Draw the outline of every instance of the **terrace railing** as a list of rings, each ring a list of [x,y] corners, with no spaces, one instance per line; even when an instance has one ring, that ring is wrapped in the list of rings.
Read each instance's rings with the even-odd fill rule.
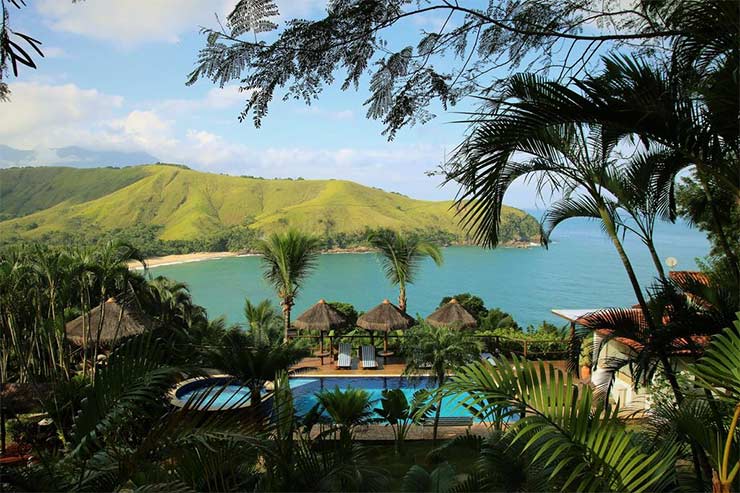
[[[527,359],[538,360],[564,360],[568,358],[569,349],[567,340],[560,339],[546,340],[521,339],[502,336],[480,335],[470,335],[482,342],[483,351],[498,354],[508,355],[513,354]],[[382,333],[372,336],[365,334],[356,334],[336,336],[323,335],[323,356],[335,356],[339,342],[348,342],[352,345],[352,349],[355,353],[362,345],[373,344],[381,351],[384,343],[384,337]],[[389,333],[387,337],[388,341],[388,349],[392,352],[398,354],[404,338],[403,334]],[[316,341],[312,345],[318,353],[320,336],[313,334],[295,333],[290,338]]]

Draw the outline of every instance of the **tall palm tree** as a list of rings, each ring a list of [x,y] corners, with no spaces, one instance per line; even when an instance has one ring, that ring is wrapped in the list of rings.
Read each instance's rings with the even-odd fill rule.
[[[603,59],[604,69],[598,74],[566,84],[526,74],[510,78],[502,100],[491,101],[493,114],[479,114],[474,122],[476,130],[462,145],[451,163],[450,179],[463,182],[458,205],[463,209],[464,223],[478,226],[477,237],[487,243],[497,243],[500,207],[493,207],[492,202],[500,203],[509,183],[521,175],[516,167],[501,168],[501,162],[513,153],[515,148],[541,130],[564,125],[580,125],[601,126],[606,139],[603,145],[613,145],[626,137],[637,140],[648,149],[671,154],[664,167],[656,171],[662,183],[671,183],[682,169],[692,166],[707,197],[714,220],[713,229],[734,273],[736,280],[740,279],[740,265],[732,249],[713,196],[712,184],[724,188],[737,197],[740,192],[740,172],[736,164],[740,150],[737,115],[737,78],[730,75],[737,65],[737,50],[731,49],[731,42],[721,49],[709,51],[707,67],[712,68],[712,76],[699,76],[693,69],[681,70],[679,64],[669,71],[645,59],[623,56],[611,56]],[[702,8],[713,9],[724,2],[693,2],[693,11]],[[702,40],[682,44],[701,51]],[[738,39],[736,32],[720,40]],[[706,87],[706,80],[713,80],[711,87]],[[464,203],[469,199],[480,199],[470,204]],[[718,63],[711,62],[712,56],[717,56]],[[712,30],[700,32],[706,36]]]
[[[290,316],[301,285],[316,266],[320,250],[320,244],[318,239],[293,230],[283,234],[274,233],[266,239],[259,242],[256,249],[262,258],[265,279],[273,286],[281,300],[284,322],[284,341],[288,342],[288,333],[291,321]]]
[[[434,328],[422,322],[407,332],[404,338],[402,350],[406,365],[404,373],[410,375],[428,374],[430,379],[438,388],[444,384],[448,373],[474,360],[480,352],[480,348],[477,342],[463,332],[442,328]],[[436,407],[434,421],[433,438],[436,443],[438,425],[441,413],[442,397],[439,393],[434,400]]]
[[[543,216],[543,242],[547,244],[550,233],[560,223],[572,217],[588,217],[599,218],[604,230],[611,240],[625,269],[638,302],[647,316],[647,304],[633,267],[620,239],[617,205],[610,197],[603,184],[616,167],[613,156],[613,150],[617,143],[604,134],[601,127],[575,123],[550,124],[545,122],[532,126],[529,117],[522,117],[516,105],[512,105],[478,123],[472,135],[458,151],[456,171],[453,178],[461,184],[461,195],[458,200],[464,224],[475,228],[475,237],[485,245],[495,245],[498,241],[498,226],[505,193],[517,178],[536,179],[538,191],[555,190],[563,194],[563,198],[554,203]],[[523,77],[521,81],[512,84],[510,97],[527,100],[529,87],[540,83],[535,77]]]
[[[426,257],[431,258],[438,267],[444,262],[441,250],[437,245],[414,236],[408,236],[389,230],[380,230],[369,235],[368,240],[372,246],[378,250],[385,275],[393,284],[399,286],[398,306],[402,311],[406,312],[407,305],[406,286],[413,283],[419,269],[421,261]]]

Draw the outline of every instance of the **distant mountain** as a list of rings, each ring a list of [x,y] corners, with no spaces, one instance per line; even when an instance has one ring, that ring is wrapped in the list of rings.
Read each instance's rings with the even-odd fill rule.
[[[157,158],[143,152],[99,151],[73,146],[54,148],[39,148],[32,150],[21,150],[0,144],[0,168],[5,168],[23,166],[68,166],[82,168],[89,168],[105,166],[115,166],[120,167],[156,162]]]
[[[451,202],[423,201],[342,180],[284,180],[229,176],[201,172],[174,165],[147,165],[122,168],[81,169],[57,167],[19,168],[0,170],[0,220],[0,237],[22,239],[40,239],[59,232],[99,237],[106,231],[125,231],[145,227],[155,227],[158,239],[169,241],[189,241],[220,234],[235,227],[261,234],[294,228],[327,238],[361,236],[366,229],[387,228],[409,231],[438,232],[462,242],[465,236],[451,210]],[[506,207],[503,213],[502,233],[505,240],[528,241],[536,239],[539,230],[537,221],[523,211]]]

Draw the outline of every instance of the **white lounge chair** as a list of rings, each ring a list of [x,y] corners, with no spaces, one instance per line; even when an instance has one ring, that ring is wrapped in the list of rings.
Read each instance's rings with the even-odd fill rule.
[[[360,349],[360,355],[363,369],[377,369],[378,366],[375,355],[375,347],[371,345],[363,345]]]
[[[480,357],[482,361],[486,361],[496,367],[496,363],[494,358],[492,354],[488,352],[484,352],[480,354]]]
[[[350,369],[352,360],[351,353],[351,343],[339,343],[338,348],[339,353],[336,367],[339,369]]]

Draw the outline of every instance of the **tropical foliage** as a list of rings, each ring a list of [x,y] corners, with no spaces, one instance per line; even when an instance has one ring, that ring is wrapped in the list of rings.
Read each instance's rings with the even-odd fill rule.
[[[262,258],[265,279],[273,286],[280,300],[284,321],[284,342],[288,342],[288,332],[291,325],[290,316],[300,287],[307,277],[315,267],[319,257],[319,245],[317,239],[292,230],[283,235],[275,234],[260,242],[257,249]]]
[[[448,373],[473,360],[479,356],[480,350],[478,343],[463,331],[458,331],[445,328],[435,328],[419,322],[416,326],[406,332],[401,350],[405,360],[406,366],[404,372],[411,376],[428,373],[431,380],[438,386],[443,385],[447,379]],[[436,443],[437,434],[443,399],[442,394],[437,394],[432,401],[436,408],[434,418],[433,438]]]
[[[387,422],[388,425],[393,429],[396,454],[402,454],[404,442],[412,425],[420,424],[424,419],[428,418],[431,410],[426,401],[429,399],[430,395],[426,389],[421,389],[415,392],[410,402],[402,389],[384,389],[380,401],[380,407],[374,409],[375,413]]]
[[[382,230],[371,234],[368,238],[370,245],[377,249],[384,273],[388,280],[399,287],[398,307],[401,311],[406,312],[407,304],[406,286],[413,283],[418,274],[423,258],[428,257],[438,266],[442,264],[443,260],[441,249],[435,244],[423,241],[418,237],[405,235],[389,230]]]

